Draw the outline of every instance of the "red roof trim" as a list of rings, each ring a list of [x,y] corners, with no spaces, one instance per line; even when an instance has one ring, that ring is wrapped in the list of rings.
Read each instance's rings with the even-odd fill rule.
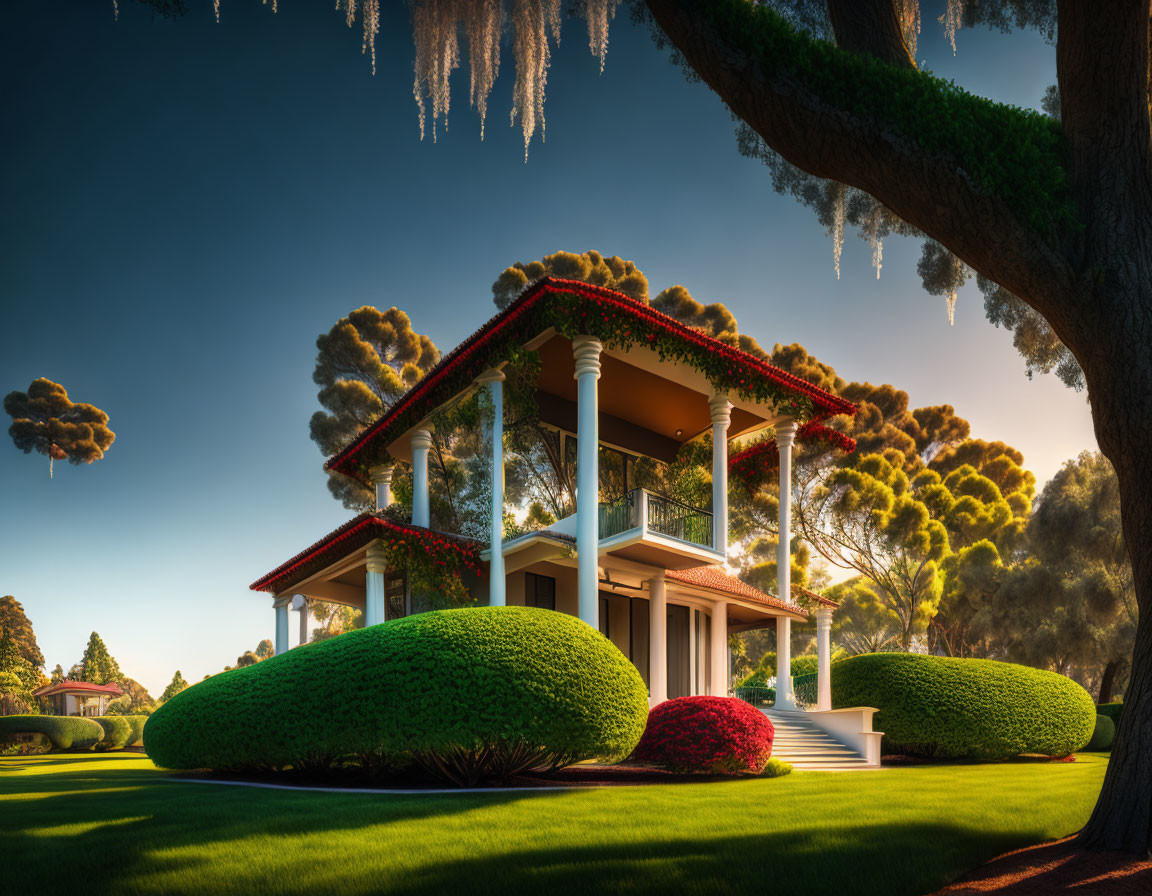
[[[667,332],[724,357],[749,369],[751,373],[766,377],[777,384],[807,397],[822,411],[821,418],[838,414],[855,414],[855,405],[783,370],[717,340],[621,293],[579,281],[544,277],[527,287],[517,299],[455,348],[412,389],[395,402],[371,427],[325,464],[326,468],[356,478],[356,470],[352,462],[363,449],[416,404],[427,399],[432,391],[460,366],[465,364],[489,342],[502,333],[523,312],[547,296],[560,293],[572,294],[592,301],[605,302],[619,310],[658,325]]]
[[[400,524],[383,518],[375,513],[366,511],[325,536],[315,543],[250,585],[250,590],[272,592],[278,589],[273,586],[290,584],[285,581],[293,572],[327,554],[334,563],[342,554],[337,548],[357,549],[378,537],[392,533],[434,537],[441,540],[458,541],[463,546],[472,546],[472,540],[448,533],[443,533],[417,526]],[[357,535],[361,536],[354,545],[344,543],[351,542]]]
[[[819,594],[797,586],[792,586],[793,593],[798,592],[808,598],[824,606],[830,607],[834,609],[839,607],[839,603]]]
[[[739,453],[729,457],[729,471],[747,484],[757,477],[777,468],[779,464],[779,450],[774,440],[770,438],[765,438]],[[796,437],[798,441],[805,442],[820,440],[826,441],[846,453],[854,452],[857,444],[855,440],[813,419],[798,428]]]
[[[71,681],[67,679],[57,683],[47,685],[35,690],[33,694],[38,697],[45,697],[60,693],[72,691],[105,694],[112,696],[121,696],[125,693],[117,684],[100,685],[88,682]]]
[[[684,584],[706,588],[759,602],[803,616],[809,615],[805,609],[759,590],[737,578],[724,572],[717,566],[692,568],[683,570],[666,570],[665,578]]]

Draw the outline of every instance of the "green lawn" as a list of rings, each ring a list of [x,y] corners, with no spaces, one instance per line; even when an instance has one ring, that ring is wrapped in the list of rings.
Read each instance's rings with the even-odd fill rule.
[[[0,889],[16,894],[242,894],[308,893],[520,894],[668,893],[834,894],[925,894],[1001,851],[1072,833],[1089,817],[1107,759],[1089,753],[1074,763],[1022,763],[907,767],[856,773],[797,772],[780,779],[557,792],[406,796],[275,791],[168,781],[143,755],[76,755],[0,759]]]

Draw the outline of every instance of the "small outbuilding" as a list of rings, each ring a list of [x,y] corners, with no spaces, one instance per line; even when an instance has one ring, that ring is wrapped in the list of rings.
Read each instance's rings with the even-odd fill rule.
[[[102,685],[87,682],[66,680],[50,684],[33,691],[34,696],[39,699],[48,714],[60,716],[82,716],[89,717],[105,715],[110,701],[124,694],[119,686],[113,683]]]

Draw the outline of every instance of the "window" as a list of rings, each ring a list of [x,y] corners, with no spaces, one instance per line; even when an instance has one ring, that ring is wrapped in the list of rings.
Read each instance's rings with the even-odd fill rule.
[[[525,605],[550,610],[555,610],[556,579],[554,578],[526,572],[525,595]]]
[[[385,586],[386,619],[397,619],[407,615],[406,610],[406,574],[402,572],[393,572],[388,575]]]

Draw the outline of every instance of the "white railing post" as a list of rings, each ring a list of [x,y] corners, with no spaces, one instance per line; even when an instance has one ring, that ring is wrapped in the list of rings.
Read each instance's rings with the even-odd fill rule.
[[[727,618],[728,608],[728,601],[716,601],[713,606],[711,621],[711,672],[711,695],[724,697],[728,696],[729,677],[728,648],[728,622]]]
[[[649,580],[649,633],[650,637],[649,654],[649,674],[650,704],[654,706],[668,700],[667,673],[667,616],[666,587],[664,573],[660,572]]]
[[[592,336],[580,335],[572,341],[577,385],[577,557],[578,617],[598,631],[599,589],[598,556],[599,539],[598,422],[598,381],[601,369],[600,358],[602,343]]]
[[[792,447],[798,426],[791,420],[784,420],[775,426],[775,438],[779,452],[779,502],[777,568],[777,593],[781,600],[791,603],[790,561],[791,513],[791,475]],[[777,616],[777,669],[776,706],[785,709],[795,708],[790,665],[790,618]]]
[[[371,480],[375,486],[376,510],[384,510],[392,503],[391,490],[391,485],[393,473],[393,465],[389,463],[372,466],[369,470]]]
[[[412,525],[428,528],[430,524],[430,511],[428,453],[432,443],[431,431],[427,429],[420,429],[413,436],[411,441],[413,460],[413,480]]]
[[[712,521],[714,550],[723,554],[727,563],[728,511],[728,456],[727,433],[730,423],[732,405],[726,394],[717,394],[709,402],[712,423],[713,445]]]
[[[492,407],[492,419],[486,423],[492,446],[490,475],[491,479],[489,587],[490,591],[489,606],[504,606],[506,602],[506,587],[505,568],[502,547],[505,473],[503,455],[503,396],[502,387],[505,376],[499,369],[491,369],[477,378],[477,383],[487,385]]]
[[[367,549],[366,578],[365,627],[375,625],[386,621],[387,615],[385,592],[386,553],[378,540],[371,542]]]
[[[817,685],[818,691],[816,709],[829,711],[832,707],[830,677],[830,633],[833,611],[831,607],[822,606],[816,611],[817,631]]]

